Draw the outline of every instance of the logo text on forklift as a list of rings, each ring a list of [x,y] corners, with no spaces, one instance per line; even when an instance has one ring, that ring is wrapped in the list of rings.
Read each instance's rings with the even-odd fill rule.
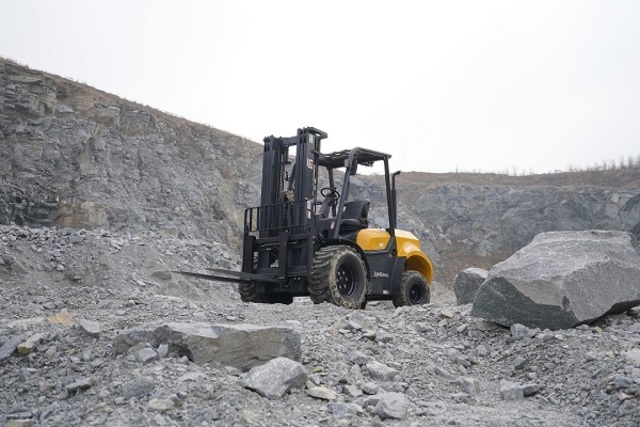
[[[388,273],[384,272],[376,271],[373,272],[373,277],[376,278],[388,278],[390,277]]]

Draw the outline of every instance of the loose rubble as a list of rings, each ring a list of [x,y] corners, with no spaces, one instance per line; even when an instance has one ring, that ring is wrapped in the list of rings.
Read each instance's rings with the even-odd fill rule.
[[[208,248],[205,243],[160,237],[143,241],[164,259],[140,265],[146,254],[124,249],[137,246],[143,237],[84,232],[84,242],[64,248],[65,265],[71,266],[90,256],[107,255],[112,267],[106,280],[95,263],[83,265],[94,273],[75,280],[44,261],[54,242],[64,242],[78,231],[42,230],[49,239],[28,240],[37,231],[4,227],[2,236],[17,238],[1,246],[0,253],[24,269],[24,273],[6,264],[0,267],[0,377],[0,423],[7,425],[36,425],[301,426],[380,426],[460,425],[471,426],[629,426],[640,425],[640,311],[638,307],[572,329],[553,331],[516,324],[508,329],[470,315],[471,304],[457,305],[454,296],[435,298],[427,306],[395,308],[387,302],[370,302],[365,310],[353,311],[327,304],[315,305],[305,298],[296,298],[291,305],[242,304],[230,285],[172,277],[166,280],[181,285],[167,294],[155,272],[175,270],[189,262],[193,269]],[[275,355],[250,367],[228,359],[204,361],[177,344],[181,338],[169,337],[169,325],[189,325],[211,331],[220,326],[233,331],[254,330],[255,325],[299,338],[299,355],[285,358]],[[121,243],[120,251],[111,252],[109,243],[115,236]],[[242,347],[242,357],[251,357],[260,348]],[[131,277],[132,272],[148,286],[141,286]]]

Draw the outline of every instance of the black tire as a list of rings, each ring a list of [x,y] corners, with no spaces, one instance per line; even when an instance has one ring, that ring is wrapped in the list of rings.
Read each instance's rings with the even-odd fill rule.
[[[256,282],[251,282],[249,283],[240,283],[238,286],[238,291],[243,302],[262,303],[275,304],[273,303],[290,304],[293,302],[293,296],[288,294],[281,294],[259,293],[256,290]]]
[[[361,309],[365,303],[369,287],[364,262],[358,253],[352,248],[348,246],[328,246],[318,251],[315,256],[312,273],[308,281],[308,289],[311,300],[315,303],[328,302],[351,309]]]
[[[240,295],[241,301],[246,302],[252,302],[257,303],[261,302],[256,291],[256,285],[254,281],[249,283],[238,283],[238,291]]]
[[[403,271],[401,279],[400,292],[396,295],[393,296],[393,303],[395,307],[418,305],[426,304],[430,302],[430,288],[424,275],[417,271],[411,270]]]

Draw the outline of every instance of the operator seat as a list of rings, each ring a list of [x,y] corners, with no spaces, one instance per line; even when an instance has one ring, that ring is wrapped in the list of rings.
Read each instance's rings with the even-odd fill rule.
[[[370,205],[370,200],[362,200],[358,201],[345,202],[344,209],[340,226],[340,232],[351,232],[360,230],[368,227],[368,213]]]

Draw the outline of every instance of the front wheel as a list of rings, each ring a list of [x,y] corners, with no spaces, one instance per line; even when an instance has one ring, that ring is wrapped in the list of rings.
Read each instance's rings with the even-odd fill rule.
[[[267,293],[261,293],[257,292],[257,287],[255,282],[251,282],[247,283],[240,283],[238,286],[238,291],[243,302],[261,303],[274,304],[278,303],[285,304],[291,304],[293,301],[293,296],[289,294]]]
[[[393,297],[393,303],[395,307],[426,304],[430,302],[430,288],[424,275],[417,271],[411,270],[402,272],[400,289],[399,293]]]
[[[309,279],[308,291],[313,302],[318,303],[326,301],[343,307],[354,309],[362,308],[366,302],[366,296],[369,286],[364,263],[359,254],[352,248],[348,246],[329,246],[319,250],[314,257],[313,271]]]

